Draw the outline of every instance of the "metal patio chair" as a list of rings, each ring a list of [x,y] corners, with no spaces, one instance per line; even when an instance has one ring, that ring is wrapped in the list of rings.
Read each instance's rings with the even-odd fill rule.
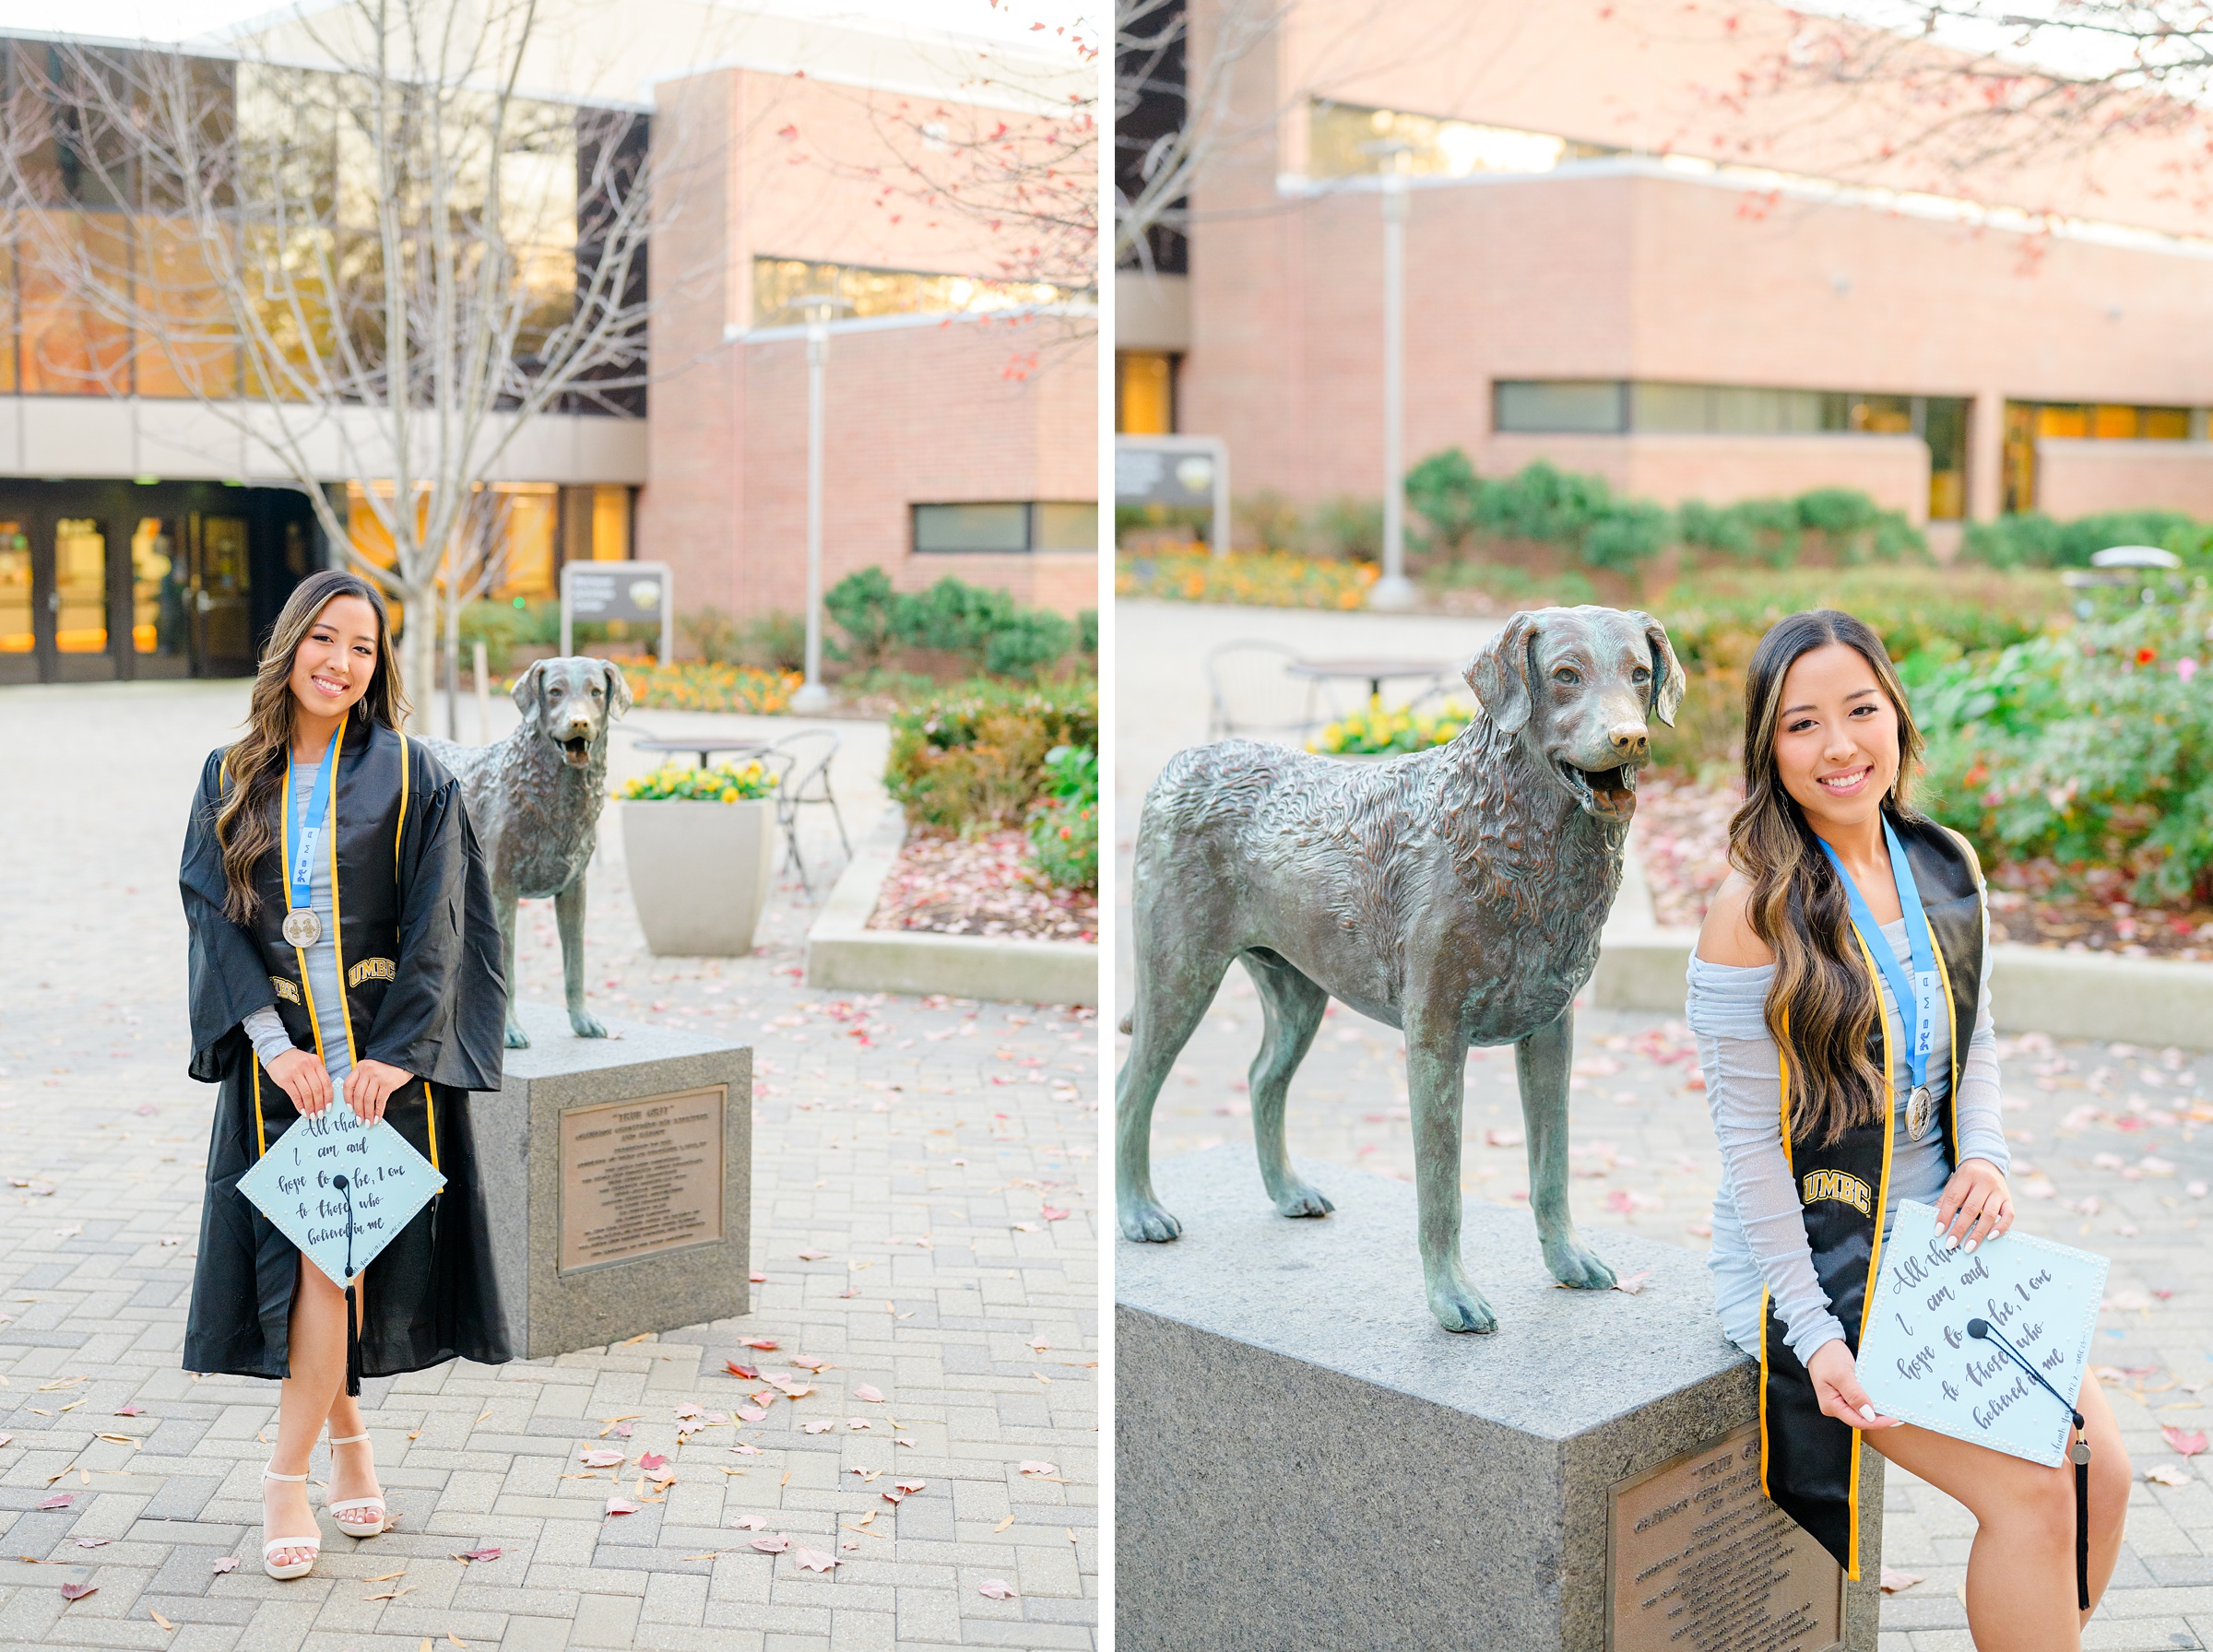
[[[1218,644],[1207,653],[1204,662],[1210,694],[1208,738],[1213,740],[1242,735],[1287,739],[1302,746],[1317,726],[1336,714],[1332,700],[1325,715],[1317,715],[1317,702],[1329,698],[1319,682],[1309,680],[1301,690],[1285,668],[1303,657],[1288,645],[1255,639],[1240,639]],[[1289,714],[1294,702],[1301,708],[1296,717]]]
[[[813,897],[811,879],[801,854],[796,827],[800,809],[809,807],[828,807],[847,859],[853,852],[830,778],[830,764],[842,744],[842,737],[828,728],[799,730],[774,742],[763,758],[777,761],[777,823],[783,833],[789,864],[799,873],[810,900]]]

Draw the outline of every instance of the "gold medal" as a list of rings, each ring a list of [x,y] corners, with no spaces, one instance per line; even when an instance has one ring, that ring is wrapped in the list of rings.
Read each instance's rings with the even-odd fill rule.
[[[1935,1100],[1927,1085],[1915,1085],[1911,1092],[1906,1110],[1906,1127],[1910,1140],[1919,1142],[1930,1134],[1935,1125]]]
[[[314,945],[321,938],[322,926],[319,915],[312,907],[296,907],[288,911],[282,922],[281,931],[285,940],[295,948],[302,949]]]

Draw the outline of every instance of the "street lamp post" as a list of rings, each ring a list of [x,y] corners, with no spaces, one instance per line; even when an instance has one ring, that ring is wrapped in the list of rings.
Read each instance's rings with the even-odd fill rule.
[[[793,710],[811,714],[827,708],[831,699],[822,678],[822,455],[826,365],[829,350],[828,324],[837,310],[850,308],[849,301],[827,294],[809,299],[804,305],[808,372],[807,540],[804,681],[791,701]]]
[[[1377,608],[1401,609],[1414,607],[1417,594],[1404,572],[1403,436],[1404,232],[1409,205],[1405,163],[1412,147],[1399,139],[1362,146],[1383,158],[1385,169],[1380,177],[1383,231],[1383,322],[1384,473],[1382,573],[1368,593],[1368,606]]]

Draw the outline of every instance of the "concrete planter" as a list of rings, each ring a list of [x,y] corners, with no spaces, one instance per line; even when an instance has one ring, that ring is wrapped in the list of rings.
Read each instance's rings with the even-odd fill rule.
[[[740,956],[750,952],[770,886],[775,839],[775,819],[772,798],[728,803],[685,800],[624,800],[621,805],[624,854],[633,903],[650,950],[657,956]]]
[[[1096,1006],[1101,950],[1093,943],[988,938],[868,928],[882,883],[895,864],[905,832],[904,819],[893,809],[875,832],[856,844],[854,856],[808,934],[806,976],[809,985],[853,990],[947,995],[1003,1001]]]

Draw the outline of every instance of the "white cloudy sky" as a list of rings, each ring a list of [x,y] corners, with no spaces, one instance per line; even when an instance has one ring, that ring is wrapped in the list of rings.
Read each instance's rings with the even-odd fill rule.
[[[787,16],[816,16],[826,21],[881,22],[932,28],[1033,44],[1041,43],[1035,23],[1047,23],[1047,32],[1077,24],[1088,25],[1099,7],[1086,0],[757,0],[751,6],[739,2],[732,8],[768,10]],[[67,14],[70,32],[136,40],[176,41],[274,11],[269,0],[71,0]],[[55,27],[54,0],[0,0],[0,28],[35,31]]]

